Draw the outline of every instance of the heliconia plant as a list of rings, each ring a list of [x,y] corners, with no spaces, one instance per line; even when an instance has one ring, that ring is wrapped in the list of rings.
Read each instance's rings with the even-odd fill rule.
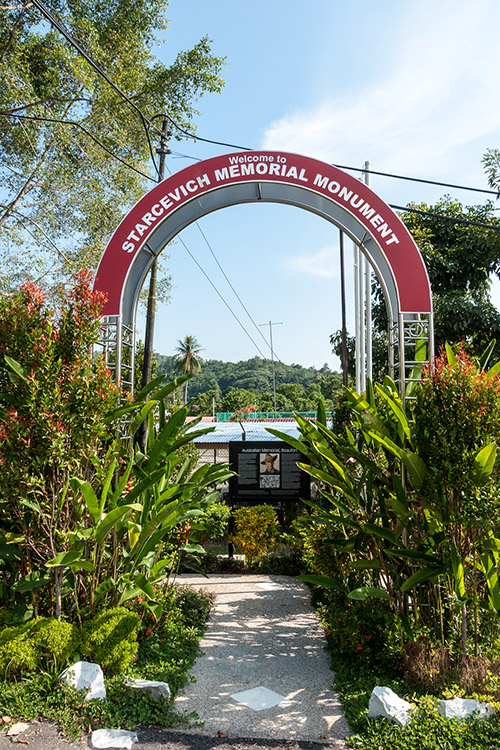
[[[315,425],[296,415],[301,434],[298,440],[274,430],[268,430],[301,451],[305,460],[300,465],[320,486],[320,498],[312,504],[314,516],[326,529],[337,561],[331,576],[305,575],[307,581],[334,588],[351,601],[380,596],[399,613],[401,625],[409,638],[422,626],[432,627],[442,641],[454,637],[465,653],[469,644],[471,611],[474,651],[478,650],[480,609],[497,623],[500,610],[499,567],[500,560],[499,519],[499,475],[496,463],[497,442],[500,438],[500,367],[486,369],[487,357],[481,362],[472,361],[462,350],[455,354],[450,348],[437,358],[432,369],[424,371],[420,386],[412,386],[414,399],[403,402],[393,381],[386,376],[383,383],[368,383],[365,395],[347,389],[345,395],[353,418],[342,434],[335,433],[319,420]]]
[[[155,379],[140,393],[120,404],[121,395],[104,361],[93,357],[91,346],[97,339],[103,298],[91,291],[89,274],[81,273],[58,312],[46,305],[41,291],[32,284],[24,285],[18,294],[0,299],[0,559],[0,601],[20,617],[47,615],[81,620],[92,616],[99,605],[122,604],[140,593],[155,611],[154,585],[175,573],[181,557],[202,553],[202,547],[189,544],[187,530],[190,520],[199,516],[218,494],[216,487],[231,476],[225,466],[196,465],[196,452],[191,446],[195,437],[213,429],[196,430],[196,422],[185,425],[186,407],[167,416],[164,400],[187,380],[185,376],[165,384],[163,376]],[[146,440],[138,439],[138,429],[146,421]]]

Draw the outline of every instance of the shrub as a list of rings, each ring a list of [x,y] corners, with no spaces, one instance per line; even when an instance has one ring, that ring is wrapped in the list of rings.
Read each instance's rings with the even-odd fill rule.
[[[137,637],[140,620],[139,615],[122,607],[117,607],[99,613],[93,620],[85,623],[82,629],[82,650],[90,659],[99,664],[104,671],[110,673],[117,673],[125,670],[133,661],[138,649]]]
[[[0,634],[0,673],[6,676],[33,672],[41,667],[54,671],[61,669],[71,658],[78,649],[80,640],[80,634],[77,628],[69,623],[49,618],[41,618],[19,626],[4,629]]]
[[[242,551],[250,562],[263,555],[273,546],[278,530],[278,520],[275,510],[269,505],[258,505],[250,507],[243,507],[234,512],[236,532],[231,539]]]
[[[443,688],[446,683],[450,669],[450,660],[447,646],[434,646],[424,637],[420,637],[415,641],[410,641],[405,644],[403,657],[404,667],[404,676],[410,685],[433,690]]]
[[[193,531],[192,538],[201,542],[209,540],[220,539],[224,537],[227,531],[231,510],[225,502],[215,501],[209,505],[204,511],[202,515],[197,517],[196,521],[191,527]]]

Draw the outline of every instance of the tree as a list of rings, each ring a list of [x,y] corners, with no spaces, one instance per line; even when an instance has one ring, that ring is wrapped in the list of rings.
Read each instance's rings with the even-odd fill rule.
[[[0,8],[0,178],[2,186],[0,212],[2,267],[0,287],[10,289],[17,279],[50,273],[59,280],[81,266],[94,267],[112,230],[117,226],[125,210],[151,185],[144,173],[150,170],[156,132],[140,116],[41,15],[32,3],[14,3]],[[167,28],[165,0],[105,0],[101,2],[54,0],[50,7],[64,26],[149,120],[164,111],[184,129],[194,130],[193,119],[198,113],[193,104],[205,93],[221,91],[223,59],[212,55],[209,40],[204,36],[191,50],[180,52],[170,65],[163,65],[151,54],[159,33]]]
[[[180,373],[185,375],[189,374],[191,375],[201,371],[201,364],[202,360],[200,356],[202,349],[198,343],[195,336],[186,335],[184,340],[179,340],[176,348],[177,356],[176,368]],[[184,388],[185,388],[184,397],[185,403],[187,403],[188,381],[186,381]]]
[[[492,338],[497,339],[496,357],[500,356],[500,314],[491,301],[490,294],[491,274],[500,275],[500,222],[494,214],[493,204],[489,201],[483,206],[466,206],[446,196],[434,205],[410,204],[407,208],[416,209],[426,214],[407,212],[401,217],[421,250],[429,275],[434,307],[434,327],[436,351],[447,342],[451,344],[464,342],[471,354],[480,355]],[[384,296],[380,285],[376,279],[373,284],[373,348],[374,378],[381,379],[387,370],[387,314]],[[330,337],[335,353],[340,355],[340,331]],[[351,338],[349,349],[349,372],[353,375],[354,361],[354,342]],[[468,225],[468,221],[492,227]]]
[[[46,305],[41,289],[27,281],[15,295],[0,297],[0,538],[4,542],[10,536],[20,541],[24,571],[44,571],[45,564],[60,551],[71,528],[78,527],[81,521],[81,511],[76,504],[70,481],[74,475],[90,480],[100,473],[99,464],[107,452],[106,429],[108,439],[113,438],[113,429],[104,427],[103,417],[118,404],[119,392],[103,360],[93,360],[92,345],[98,340],[100,315],[104,301],[103,295],[90,291],[90,274],[80,271],[71,290],[56,313]],[[55,573],[56,611],[60,615],[61,579],[59,568]],[[27,590],[45,584],[43,575],[31,579]]]

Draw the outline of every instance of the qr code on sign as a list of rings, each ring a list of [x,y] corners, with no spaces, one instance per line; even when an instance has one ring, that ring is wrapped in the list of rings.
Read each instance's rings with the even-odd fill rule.
[[[280,475],[260,475],[260,488],[271,489],[276,489],[280,487]]]

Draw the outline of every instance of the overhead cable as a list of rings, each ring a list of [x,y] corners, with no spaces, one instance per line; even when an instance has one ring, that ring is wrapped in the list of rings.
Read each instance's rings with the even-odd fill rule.
[[[456,189],[477,192],[494,195],[498,198],[498,191],[471,187],[436,181],[420,178],[416,178],[377,171],[369,169],[344,166],[333,164],[332,165],[339,169],[359,172],[398,179],[408,181],[415,182]]]
[[[235,319],[247,336],[264,359],[267,358],[245,327],[231,307],[217,288],[201,265],[193,255],[184,241],[178,234],[177,238],[184,247],[191,258],[203,274],[219,297]]]
[[[403,207],[390,204],[390,207],[398,211],[405,213],[412,213],[424,216],[448,220],[460,224],[470,226],[474,226],[482,228],[490,229],[494,231],[500,232],[500,225],[494,225],[451,216],[446,214],[441,214],[436,212],[432,212],[410,207]]]
[[[216,263],[224,277],[237,299],[241,306],[256,329],[261,337],[269,348],[271,348],[269,343],[243,302],[235,288],[225,272],[204,232],[198,222],[195,222],[197,227],[209,249]],[[277,356],[278,361],[281,361]]]
[[[101,148],[111,156],[146,179],[150,180],[156,184],[156,180],[127,162],[108,148],[100,141],[96,138],[82,125],[79,122],[70,120],[63,120],[33,115],[24,115],[4,112],[0,112],[1,116],[11,117],[23,120],[30,120],[74,126],[78,128],[83,132]]]
[[[108,75],[102,68],[85,50],[81,45],[70,33],[65,27],[45,6],[40,0],[32,0],[33,4],[67,40],[86,60],[97,73],[106,80],[111,87],[139,114],[146,134],[150,153],[155,169],[158,175],[158,169],[155,158],[148,126],[156,128],[135,103]]]

